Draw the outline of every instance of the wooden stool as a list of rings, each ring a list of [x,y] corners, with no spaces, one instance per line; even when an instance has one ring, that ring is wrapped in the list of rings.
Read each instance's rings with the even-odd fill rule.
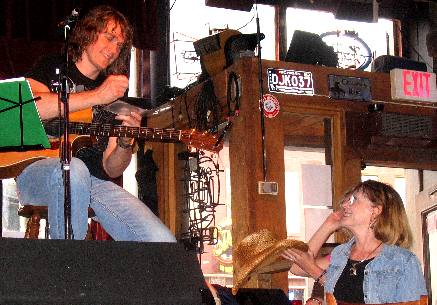
[[[24,237],[28,239],[38,239],[40,227],[40,223],[41,219],[46,219],[45,238],[48,239],[49,237],[48,214],[48,208],[49,207],[45,206],[24,205],[19,207],[18,211],[18,215],[23,217],[28,218],[25,235]],[[88,229],[86,240],[113,240],[111,236],[104,230],[100,223],[92,219],[91,220]],[[95,216],[95,214],[92,208],[88,208],[88,218],[91,218]]]

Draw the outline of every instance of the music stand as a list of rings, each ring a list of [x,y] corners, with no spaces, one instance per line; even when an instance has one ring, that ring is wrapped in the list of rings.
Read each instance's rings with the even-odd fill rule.
[[[50,144],[48,138],[41,121],[35,103],[40,97],[34,98],[29,85],[28,81],[23,78],[15,78],[0,81],[0,151],[17,151],[36,150],[46,148],[50,148]]]

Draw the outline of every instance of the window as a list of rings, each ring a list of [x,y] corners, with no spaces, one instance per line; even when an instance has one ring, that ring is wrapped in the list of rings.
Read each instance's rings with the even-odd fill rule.
[[[2,198],[3,199],[2,206],[2,237],[12,237],[23,238],[26,227],[26,220],[23,218],[18,216],[17,212],[18,210],[19,204],[17,196],[16,184],[14,179],[5,179],[0,181],[2,184]],[[44,225],[41,226],[44,227]]]
[[[325,153],[323,148],[315,148],[286,146],[284,150],[285,184],[286,224],[289,238],[308,241],[320,224],[327,216],[331,211],[332,200],[331,185],[331,167],[325,164]],[[309,295],[311,285],[309,280],[303,277],[295,276],[289,272],[288,280],[290,300],[301,300],[303,304]]]
[[[205,0],[179,0],[174,3],[170,13],[170,63],[171,85],[176,87],[183,88],[192,83],[196,80],[201,71],[201,67],[199,58],[195,52],[193,42],[211,35],[225,29],[233,29],[245,34],[257,33],[256,20],[256,12],[254,8],[249,12],[219,8],[205,6]],[[262,51],[262,58],[267,59],[275,59],[274,7],[266,5],[258,5],[258,13],[260,24],[260,32],[264,34],[265,38],[261,41]]]
[[[394,54],[393,22],[386,19],[381,19],[376,23],[359,22],[353,21],[337,20],[332,13],[310,10],[288,8],[286,14],[288,45],[290,44],[295,30],[299,30],[309,32],[320,35],[325,43],[333,47],[339,58],[339,68],[349,68],[358,67],[365,61],[383,55],[387,55]],[[370,71],[370,61],[364,70]]]
[[[405,206],[407,205],[406,191],[406,176],[405,169],[401,168],[380,167],[376,166],[367,166],[362,172],[361,180],[364,181],[369,180],[373,180],[383,182],[388,184],[392,186],[400,195]]]

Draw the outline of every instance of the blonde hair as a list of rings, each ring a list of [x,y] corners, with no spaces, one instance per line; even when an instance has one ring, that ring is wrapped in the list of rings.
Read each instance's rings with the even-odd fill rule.
[[[375,237],[381,241],[390,245],[396,245],[407,249],[411,247],[413,239],[406,212],[400,195],[388,184],[372,180],[367,180],[356,185],[351,191],[354,193],[360,192],[366,196],[373,204],[382,208],[381,213],[376,218],[373,227]]]

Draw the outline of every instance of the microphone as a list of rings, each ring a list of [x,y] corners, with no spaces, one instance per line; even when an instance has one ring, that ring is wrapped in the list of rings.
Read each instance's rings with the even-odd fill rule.
[[[80,8],[74,8],[69,16],[66,17],[63,21],[59,22],[57,26],[60,27],[67,27],[72,28],[78,20]]]

